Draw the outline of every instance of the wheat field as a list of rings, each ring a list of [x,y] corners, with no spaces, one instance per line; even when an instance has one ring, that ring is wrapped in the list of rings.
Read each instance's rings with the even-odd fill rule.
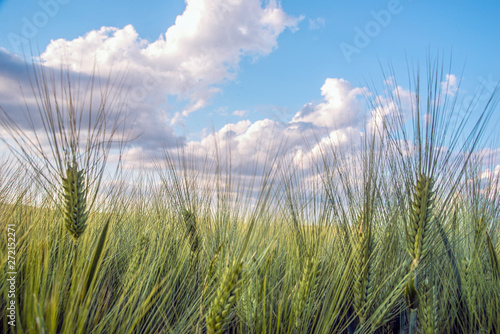
[[[51,150],[44,149],[2,109],[1,123],[4,131],[12,137],[7,141],[12,153],[3,157],[0,173],[0,320],[0,333],[436,333],[500,333],[499,203],[500,175],[491,172],[496,157],[484,157],[481,152],[491,138],[488,123],[497,101],[497,92],[479,112],[452,123],[458,101],[441,90],[443,68],[431,62],[428,76],[416,76],[412,89],[417,92],[408,111],[400,103],[397,94],[389,97],[396,112],[374,130],[367,129],[356,150],[327,144],[309,163],[311,168],[291,169],[289,161],[278,160],[276,152],[264,152],[262,161],[250,162],[247,173],[234,172],[229,155],[212,155],[199,159],[181,147],[165,150],[153,163],[154,167],[130,173],[119,165],[110,172],[108,157],[129,142],[119,120],[106,104],[93,106],[92,117],[82,118],[84,108],[73,108],[72,94],[49,94],[54,91],[72,91],[66,80],[56,87],[42,67],[34,69],[38,74],[33,86],[41,109],[29,111],[45,120],[43,132]],[[15,226],[16,294],[16,327],[8,324],[8,226]],[[367,96],[368,103],[375,111],[383,102]]]

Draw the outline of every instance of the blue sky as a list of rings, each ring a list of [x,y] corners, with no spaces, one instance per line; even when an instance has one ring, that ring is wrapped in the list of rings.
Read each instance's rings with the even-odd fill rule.
[[[40,50],[47,66],[58,66],[63,54],[71,53],[68,62],[82,67],[78,70],[88,74],[93,51],[100,53],[98,64],[104,72],[113,66],[130,70],[131,87],[138,95],[130,110],[137,115],[137,127],[144,133],[134,149],[144,152],[157,148],[154,143],[184,137],[202,147],[212,131],[220,132],[229,129],[237,139],[236,149],[244,151],[248,141],[265,138],[265,129],[277,128],[285,132],[302,132],[301,127],[311,124],[319,127],[323,124],[331,130],[348,132],[355,128],[351,121],[363,113],[361,89],[368,81],[383,90],[380,64],[392,63],[395,72],[405,79],[408,58],[411,64],[420,63],[424,69],[427,53],[441,53],[447,60],[452,53],[453,75],[459,78],[465,65],[460,92],[464,97],[470,96],[480,87],[485,87],[485,96],[500,79],[498,56],[500,52],[500,3],[496,1],[351,1],[311,1],[209,0],[82,1],[74,0],[48,0],[32,1],[4,0],[0,3],[0,68],[4,67],[0,80],[16,80],[12,56],[28,54],[30,46]],[[13,95],[10,85],[0,85],[0,97]],[[144,79],[154,83],[152,88],[144,89]],[[402,89],[409,88],[403,79]]]

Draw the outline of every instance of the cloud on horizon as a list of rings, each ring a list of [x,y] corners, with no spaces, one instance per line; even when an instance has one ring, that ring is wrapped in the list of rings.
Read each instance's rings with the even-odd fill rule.
[[[286,29],[297,30],[302,17],[292,17],[285,13],[277,1],[273,0],[262,4],[260,0],[187,0],[184,12],[177,16],[175,23],[155,41],[149,41],[141,38],[131,24],[122,28],[112,27],[102,27],[72,40],[59,39],[52,41],[41,54],[38,60],[48,69],[57,72],[62,67],[70,72],[71,80],[89,79],[95,74],[99,81],[111,75],[112,96],[125,103],[130,115],[129,120],[135,137],[141,135],[135,145],[139,146],[146,152],[156,150],[166,144],[173,146],[185,139],[175,134],[174,128],[182,126],[185,118],[195,111],[207,105],[213,95],[220,91],[219,85],[236,77],[242,57],[261,57],[267,55],[277,48],[277,39]],[[31,89],[25,63],[18,57],[0,48],[0,95],[4,109],[8,110],[20,124],[24,121],[19,111],[24,110],[25,100],[29,102],[28,106],[36,110],[36,102],[30,95]],[[169,96],[180,102],[182,110],[177,112],[170,107],[167,100]],[[19,86],[27,94],[23,97],[19,92]]]
[[[133,143],[127,154],[126,168],[133,169],[141,166],[152,167],[147,161],[152,157],[161,155],[163,149],[182,147],[188,152],[194,152],[201,161],[208,156],[215,157],[217,149],[225,156],[230,150],[233,167],[240,173],[253,173],[249,169],[249,162],[254,162],[266,154],[290,161],[298,168],[309,166],[311,161],[320,155],[326,145],[357,145],[365,129],[366,121],[375,119],[364,103],[365,88],[354,86],[345,79],[333,78],[326,78],[321,88],[322,101],[307,103],[288,120],[263,119],[252,122],[248,119],[228,124],[222,128],[201,136],[201,140],[188,141],[183,137],[176,135],[170,112],[160,107],[161,99],[153,94],[140,107],[132,107],[130,111],[129,126],[133,132],[132,137],[140,135]],[[20,73],[20,85],[28,85],[28,80],[22,60],[0,51],[0,61],[8,66],[0,74],[4,78],[11,78]],[[249,111],[243,110],[236,110],[231,113],[244,118]],[[13,94],[7,88],[13,89],[10,84],[0,90],[0,94]],[[91,77],[84,73],[72,73],[74,80],[80,75],[87,79]],[[263,165],[257,166],[257,170],[263,171]],[[19,94],[13,95],[19,100]],[[128,85],[125,90],[134,86]]]

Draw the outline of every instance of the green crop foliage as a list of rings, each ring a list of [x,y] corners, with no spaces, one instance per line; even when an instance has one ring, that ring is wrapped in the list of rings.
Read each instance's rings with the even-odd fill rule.
[[[0,164],[0,333],[13,332],[7,322],[7,277],[8,249],[6,233],[8,226],[16,226],[16,316],[18,333],[442,333],[500,333],[500,274],[499,267],[500,175],[483,173],[486,162],[478,154],[497,95],[493,96],[476,121],[452,123],[456,100],[440,84],[444,72],[437,62],[429,64],[429,78],[414,77],[410,107],[402,105],[396,89],[388,99],[397,112],[385,118],[376,131],[367,127],[357,147],[347,148],[332,143],[321,147],[306,169],[291,169],[291,161],[278,159],[279,152],[263,152],[261,160],[249,162],[244,172],[234,170],[229,155],[191,153],[185,146],[166,150],[152,162],[154,169],[104,174],[112,144],[118,141],[122,150],[126,143],[120,133],[120,121],[111,121],[118,113],[96,106],[97,117],[90,117],[90,126],[80,127],[81,117],[70,94],[38,96],[41,108],[38,112],[52,122],[45,132],[51,150],[41,152],[38,145],[2,111],[0,119],[4,130],[11,135],[12,155]],[[59,91],[50,80],[33,81],[40,91]],[[367,96],[371,110],[384,110],[386,101]],[[102,180],[110,180],[114,187],[102,187]],[[425,78],[428,82],[427,90],[419,87]],[[91,131],[89,136],[80,136],[80,131]]]

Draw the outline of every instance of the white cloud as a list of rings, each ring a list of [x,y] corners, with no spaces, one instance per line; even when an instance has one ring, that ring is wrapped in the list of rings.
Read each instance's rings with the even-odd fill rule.
[[[243,117],[249,112],[245,110],[234,110],[232,114],[236,116]]]
[[[483,162],[487,164],[491,164],[493,163],[500,164],[500,148],[493,149],[489,148],[483,148],[476,153],[477,158],[482,159]]]
[[[315,19],[309,19],[309,30],[318,30],[323,28],[326,26],[326,22],[324,18],[320,17],[319,17]]]
[[[248,167],[249,163],[257,160],[257,157],[266,151],[278,153],[278,147],[280,143],[279,137],[282,136],[282,129],[280,124],[268,119],[263,119],[253,123],[248,120],[246,120],[226,125],[218,131],[207,136],[198,142],[194,141],[187,143],[188,151],[198,151],[206,153],[214,156],[216,148],[215,142],[221,151],[227,151],[223,148],[229,148],[231,153],[231,158],[235,166],[239,167],[242,169]]]
[[[500,177],[500,165],[497,165],[493,170],[489,169],[489,168],[483,171],[481,174],[480,178],[483,179],[492,179],[495,177]]]
[[[347,81],[343,79],[331,78],[327,78],[321,89],[321,93],[324,98],[325,102],[315,105],[311,104],[307,104],[293,117],[292,122],[304,122],[311,123],[317,127],[327,127],[329,130],[359,125],[360,118],[364,112],[364,108],[363,103],[360,98],[363,94],[363,88],[354,87]]]
[[[311,168],[314,161],[319,161],[325,154],[328,155],[331,151],[332,148],[343,150],[349,146],[349,150],[354,151],[359,147],[360,140],[362,137],[362,133],[359,129],[351,127],[334,130],[317,139],[319,139],[311,148],[303,145],[297,148],[293,160],[296,166],[301,166],[304,168]]]
[[[277,47],[277,38],[287,28],[296,29],[301,18],[292,17],[286,14],[275,0],[268,1],[264,6],[260,0],[187,0],[185,11],[176,18],[175,24],[171,27],[155,41],[151,42],[141,38],[131,24],[123,28],[103,27],[71,41],[60,39],[51,42],[41,56],[46,65],[58,68],[62,62],[69,63],[72,70],[92,73],[95,60],[101,73],[107,74],[110,69],[127,69],[129,79],[134,82],[131,90],[151,94],[157,91],[164,95],[176,95],[191,102],[181,113],[184,117],[208,104],[210,97],[219,90],[214,85],[234,78],[241,58],[246,55],[255,56],[267,55]]]
[[[285,29],[296,30],[301,19],[287,15],[276,0],[267,1],[263,3],[259,0],[188,0],[184,11],[170,28],[155,41],[143,40],[131,24],[122,28],[112,27],[101,27],[73,40],[58,39],[51,42],[40,56],[45,68],[59,70],[62,66],[68,69],[73,80],[78,80],[79,74],[84,80],[95,72],[97,77],[106,77],[111,73],[112,82],[109,88],[117,102],[124,102],[130,114],[128,123],[132,128],[132,138],[139,136],[134,142],[137,153],[133,156],[139,156],[139,146],[146,155],[165,144],[173,145],[185,139],[175,134],[174,127],[183,128],[185,118],[195,111],[208,105],[212,96],[220,91],[218,85],[235,78],[241,58],[246,56],[257,57],[267,55],[277,47],[277,39]],[[7,107],[16,121],[25,122],[16,108],[22,108],[25,100],[36,111],[36,102],[32,97],[24,65],[4,50],[0,50],[0,95],[3,107]],[[167,96],[173,96],[177,104],[175,111],[168,103]],[[28,94],[24,97],[18,92],[19,83]],[[119,76],[125,73],[127,77],[121,83]],[[120,92],[120,83],[124,86]]]
[[[443,94],[446,94],[454,97],[458,90],[458,83],[459,85],[457,78],[454,74],[446,74],[445,79],[441,84],[441,89]]]
[[[313,160],[320,157],[323,152],[328,152],[326,148],[329,145],[356,148],[362,133],[360,129],[362,116],[368,112],[359,99],[362,89],[354,87],[346,80],[333,78],[327,78],[321,90],[324,100],[318,104],[308,103],[289,122],[279,122],[268,119],[264,119],[253,122],[245,120],[236,123],[228,124],[219,130],[206,136],[200,141],[192,141],[187,143],[187,151],[203,152],[203,154],[214,155],[217,145],[219,154],[225,154],[226,148],[230,150],[232,163],[239,172],[247,172],[250,165],[267,154],[273,157],[278,156],[280,161],[290,161],[295,164],[295,168],[310,168]],[[232,114],[241,112],[237,110]]]
[[[398,130],[393,126],[402,125],[396,118],[409,119],[412,115],[412,110],[415,110],[416,106],[416,97],[415,93],[398,85],[393,77],[384,81],[385,84],[389,93],[385,95],[374,95],[368,92],[366,95],[370,97],[374,108],[370,110],[370,118],[367,123],[367,130],[371,132],[383,129],[384,121],[387,121],[393,131]]]

